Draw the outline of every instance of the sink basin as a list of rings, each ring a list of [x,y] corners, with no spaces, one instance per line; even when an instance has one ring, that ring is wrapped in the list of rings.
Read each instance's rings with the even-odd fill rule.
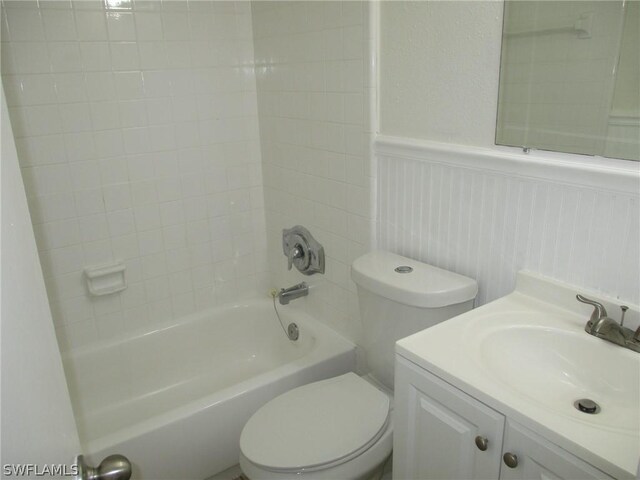
[[[470,334],[476,339],[474,351],[475,359],[487,375],[502,383],[505,387],[555,412],[573,417],[580,421],[593,423],[607,429],[637,430],[640,423],[640,362],[637,353],[625,351],[619,347],[589,335],[581,330],[569,330],[562,317],[501,313],[484,319],[480,318],[470,328]],[[585,398],[595,401],[601,409],[597,414],[589,414],[579,411],[574,405],[574,401]],[[481,325],[482,331],[475,331]]]
[[[515,292],[401,340],[396,345],[397,353],[504,415],[509,419],[530,429],[615,478],[636,478],[640,448],[640,354],[588,334],[584,329],[593,309],[576,300],[576,293],[587,293],[581,289],[528,272],[519,272]],[[626,325],[634,331],[640,324],[640,307],[631,304],[626,314]],[[608,312],[619,312],[621,301],[588,293],[588,296],[604,304]],[[579,399],[590,399],[601,408],[592,415],[579,410],[573,405]],[[583,408],[590,409],[589,402],[583,402]]]

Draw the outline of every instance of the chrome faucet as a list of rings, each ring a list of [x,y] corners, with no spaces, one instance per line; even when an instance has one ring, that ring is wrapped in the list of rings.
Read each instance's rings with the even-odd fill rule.
[[[302,282],[286,289],[282,288],[278,294],[278,298],[281,305],[287,305],[291,300],[305,296],[307,296],[309,292],[309,288],[306,282]]]
[[[640,326],[635,332],[632,330],[620,324],[613,319],[607,316],[607,312],[604,306],[600,303],[578,294],[576,297],[578,301],[587,304],[592,305],[594,309],[589,320],[585,326],[585,331],[591,335],[613,343],[640,353]],[[623,312],[627,311],[623,308]]]

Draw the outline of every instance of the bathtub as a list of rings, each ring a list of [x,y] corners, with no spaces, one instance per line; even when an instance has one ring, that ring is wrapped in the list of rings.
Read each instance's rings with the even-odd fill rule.
[[[98,344],[62,355],[83,452],[95,466],[108,454],[119,453],[126,455],[133,462],[134,479],[203,479],[238,464],[240,433],[248,418],[267,401],[294,387],[351,371],[355,368],[355,346],[294,306],[278,307],[284,324],[296,321],[300,330],[299,341],[291,342],[284,334],[277,320],[270,300],[253,300],[246,303],[221,307],[193,315],[120,340]]]

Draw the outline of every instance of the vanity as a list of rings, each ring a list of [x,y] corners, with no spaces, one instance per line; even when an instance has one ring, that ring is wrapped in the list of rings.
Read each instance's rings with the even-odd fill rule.
[[[596,300],[618,322],[621,316],[620,303],[528,272],[519,272],[515,291],[507,296],[399,341],[396,345],[394,465],[394,479],[513,479],[550,478],[571,479],[636,478],[640,453],[640,353],[587,333],[584,328],[594,313],[593,307],[576,301],[576,293]],[[635,333],[640,322],[637,307],[630,305],[624,317],[624,325]]]

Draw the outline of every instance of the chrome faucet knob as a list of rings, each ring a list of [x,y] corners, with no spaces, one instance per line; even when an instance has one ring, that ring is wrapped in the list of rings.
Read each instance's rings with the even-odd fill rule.
[[[591,305],[595,308],[591,315],[589,323],[593,324],[595,322],[602,319],[607,317],[607,313],[605,307],[600,303],[585,297],[577,293],[576,298],[579,302]]]
[[[304,256],[304,252],[300,245],[297,245],[293,247],[293,248],[289,250],[288,257],[288,270],[292,269],[294,259],[300,258]]]

